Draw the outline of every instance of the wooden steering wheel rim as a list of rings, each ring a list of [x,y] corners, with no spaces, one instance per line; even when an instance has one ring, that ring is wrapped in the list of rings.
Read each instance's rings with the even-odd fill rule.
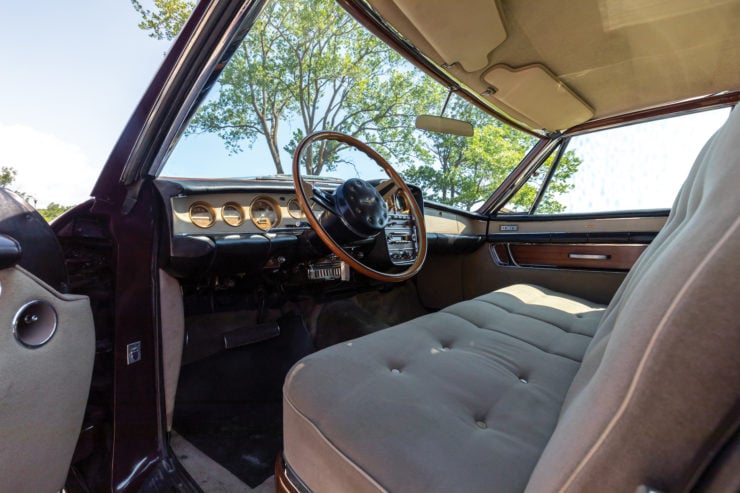
[[[294,183],[299,203],[308,221],[312,228],[322,241],[335,255],[360,273],[370,278],[386,282],[402,282],[418,274],[422,267],[425,260],[427,249],[427,241],[423,215],[411,192],[399,174],[376,151],[366,144],[351,136],[342,133],[329,131],[323,131],[311,134],[302,140],[295,150],[292,169]],[[394,183],[402,192],[414,220],[414,225],[417,229],[418,247],[418,255],[412,264],[402,272],[394,273],[380,271],[367,266],[351,256],[328,234],[316,217],[311,207],[300,173],[300,157],[306,147],[319,140],[332,140],[344,143],[359,149],[374,160],[390,177]]]

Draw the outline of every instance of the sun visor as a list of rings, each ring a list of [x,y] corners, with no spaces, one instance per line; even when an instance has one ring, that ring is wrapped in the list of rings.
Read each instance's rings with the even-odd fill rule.
[[[530,65],[515,69],[505,65],[496,65],[482,75],[483,80],[496,91],[488,97],[494,104],[498,101],[519,113],[540,128],[550,131],[563,130],[592,119],[594,110],[568,87],[542,65]]]
[[[446,64],[458,63],[467,73],[484,69],[488,64],[488,54],[505,40],[507,35],[495,0],[467,0],[462,8],[460,3],[447,0],[392,0],[425,39],[437,52]]]

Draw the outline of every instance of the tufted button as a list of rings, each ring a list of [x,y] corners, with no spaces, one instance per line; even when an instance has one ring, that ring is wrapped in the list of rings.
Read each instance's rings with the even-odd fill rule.
[[[393,368],[392,370],[391,368],[391,373],[396,374],[400,374],[400,370],[399,369]]]
[[[528,383],[528,381],[524,378],[519,378],[520,382],[524,383]]]
[[[448,346],[443,346],[441,347],[442,351],[449,351],[451,348]]]
[[[487,424],[485,422],[478,420],[475,423],[477,427],[481,429],[485,429],[487,428]]]

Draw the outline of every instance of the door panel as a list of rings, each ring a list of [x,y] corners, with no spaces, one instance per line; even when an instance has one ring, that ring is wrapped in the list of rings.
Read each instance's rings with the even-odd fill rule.
[[[0,491],[25,492],[58,491],[63,487],[80,430],[90,385],[95,347],[93,323],[88,297],[61,294],[21,267],[11,267],[0,270],[0,364],[0,427],[2,434],[0,445]]]
[[[495,261],[489,248],[481,248],[464,262],[464,275],[467,281],[464,296],[470,298],[514,284],[522,283],[538,285],[550,289],[580,297],[597,303],[608,304],[626,276],[627,272],[623,271],[610,271],[586,269],[561,269],[546,267],[527,267],[499,265]]]
[[[532,283],[607,305],[628,272],[665,223],[669,211],[664,211],[661,216],[653,214],[648,217],[615,217],[614,213],[602,217],[574,217],[570,219],[559,217],[555,220],[545,217],[530,217],[522,221],[492,221],[489,226],[487,255],[481,253],[470,267],[470,273],[485,270],[491,273],[482,279],[471,279],[471,283],[479,286],[485,292],[502,287],[509,283]]]
[[[91,308],[87,297],[62,293],[68,286],[63,253],[57,238],[45,220],[24,200],[0,187],[0,333],[0,470],[0,492],[51,492],[63,489],[80,431],[89,391],[95,351],[95,337]]]
[[[431,250],[424,268],[417,281],[418,290],[423,303],[430,308],[442,308],[456,302],[472,298],[517,283],[530,283],[604,304],[608,304],[629,270],[665,223],[667,214],[645,217],[617,217],[611,214],[600,217],[546,217],[508,218],[504,221],[491,221],[488,226],[489,235],[479,235],[486,243],[471,253],[458,253]],[[483,228],[468,228],[474,230],[486,230]]]
[[[418,279],[417,284],[419,295],[423,304],[430,308],[440,309],[460,301],[473,298],[510,285],[521,283],[533,284],[593,301],[597,303],[607,304],[621,284],[627,273],[623,271],[612,271],[503,266],[495,262],[489,246],[482,246],[473,253],[464,255],[429,255],[423,270]]]

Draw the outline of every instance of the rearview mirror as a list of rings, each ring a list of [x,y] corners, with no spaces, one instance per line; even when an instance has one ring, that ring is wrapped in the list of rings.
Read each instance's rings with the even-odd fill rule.
[[[414,124],[416,128],[429,131],[468,137],[474,136],[474,126],[469,122],[445,117],[430,115],[418,115]]]

